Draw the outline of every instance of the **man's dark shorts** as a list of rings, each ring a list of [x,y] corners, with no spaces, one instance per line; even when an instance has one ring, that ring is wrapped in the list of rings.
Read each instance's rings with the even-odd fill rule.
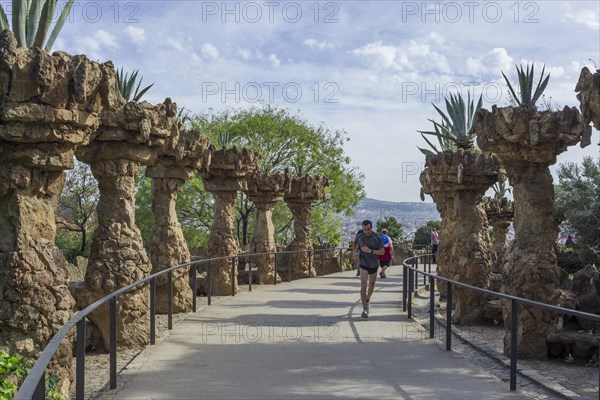
[[[376,274],[378,270],[378,267],[373,268],[369,268],[364,266],[360,266],[360,268],[367,271],[369,275],[374,274]]]

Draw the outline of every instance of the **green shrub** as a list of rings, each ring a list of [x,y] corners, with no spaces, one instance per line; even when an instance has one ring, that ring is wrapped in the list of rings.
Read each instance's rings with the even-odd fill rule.
[[[17,355],[10,355],[4,352],[0,351],[0,399],[12,400],[17,392],[18,388],[29,372],[32,366],[30,361]],[[54,388],[60,379],[56,376],[47,374],[45,384],[47,398],[59,400],[66,400],[67,398],[61,393]]]

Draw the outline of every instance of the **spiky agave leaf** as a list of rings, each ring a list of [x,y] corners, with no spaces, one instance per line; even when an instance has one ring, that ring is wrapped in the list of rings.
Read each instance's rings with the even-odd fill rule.
[[[544,77],[545,65],[544,65],[538,82],[534,90],[533,86],[534,82],[534,62],[530,66],[528,62],[525,70],[521,64],[521,67],[515,65],[517,72],[518,81],[520,90],[520,96],[517,95],[512,85],[502,70],[501,72],[509,88],[510,93],[519,106],[525,106],[534,105],[542,95],[549,81],[550,73]]]
[[[19,47],[23,47],[26,46],[26,22],[28,7],[28,0],[12,0],[12,29],[14,33]]]
[[[49,38],[46,44],[45,49],[46,52],[50,52],[51,49],[55,41],[63,27],[66,21],[68,15],[73,5],[74,0],[69,0],[64,7],[58,20],[55,25]],[[53,3],[53,8],[57,7],[56,6],[56,0],[46,0]]]
[[[27,14],[26,33],[26,43],[27,47],[32,47],[37,34],[38,28],[41,23],[41,18],[42,10],[45,4],[45,2],[34,0],[30,3]]]
[[[44,5],[40,17],[39,24],[34,41],[33,42],[33,46],[37,47],[42,48],[50,26],[51,25],[56,3],[55,1],[47,1]]]
[[[476,112],[482,107],[482,95],[479,99],[476,106],[471,98],[469,93],[466,103],[460,94],[455,95],[451,94],[445,101],[446,107],[446,113],[434,104],[435,109],[443,119],[441,124],[433,120],[429,120],[434,124],[434,131],[418,131],[423,134],[432,135],[437,137],[442,149],[454,149],[451,147],[468,148],[473,147],[474,142],[473,124]]]
[[[0,4],[0,31],[2,31],[6,29],[10,29],[10,25],[9,24],[8,19],[4,10]]]
[[[140,87],[143,77],[141,78],[139,82],[137,81],[138,77],[139,70],[136,70],[131,73],[131,77],[128,73],[123,74],[123,67],[121,70],[117,70],[117,79],[119,90],[121,94],[126,101],[133,101],[138,102],[141,98],[154,84],[154,83],[146,87],[140,91]],[[135,86],[137,82],[137,86]]]

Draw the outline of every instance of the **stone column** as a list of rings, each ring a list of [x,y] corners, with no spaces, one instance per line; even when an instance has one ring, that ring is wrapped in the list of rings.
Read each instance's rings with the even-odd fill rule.
[[[500,167],[493,157],[481,153],[475,149],[464,150],[460,149],[454,152],[448,151],[434,155],[427,156],[426,167],[421,180],[425,193],[431,194],[435,201],[441,202],[439,209],[443,209],[441,236],[438,260],[439,273],[451,279],[482,288],[487,288],[491,270],[491,248],[487,231],[487,219],[481,202],[485,191],[497,181]],[[463,324],[480,320],[484,317],[485,296],[472,291],[456,287],[453,293],[454,308],[453,321]]]
[[[205,184],[205,189],[213,195],[215,203],[214,217],[208,242],[208,252],[210,258],[216,258],[223,257],[223,259],[211,262],[212,273],[211,278],[212,294],[219,295],[230,295],[232,291],[232,284],[234,293],[238,293],[237,268],[232,273],[231,256],[236,256],[239,252],[239,246],[234,233],[235,203],[238,190],[247,190],[246,176],[250,177],[255,173],[258,163],[258,159],[256,155],[246,149],[240,150],[235,148],[216,151],[211,149],[211,164],[201,170],[202,177]],[[208,279],[205,288],[208,293]]]
[[[553,212],[554,192],[548,165],[556,163],[556,155],[566,150],[568,146],[589,140],[591,129],[584,121],[577,109],[565,107],[562,111],[554,112],[548,111],[540,112],[534,107],[509,107],[499,108],[493,105],[492,112],[483,109],[478,112],[475,123],[479,146],[485,151],[493,152],[504,166],[514,189],[514,218],[515,238],[505,256],[501,270],[504,280],[501,290],[508,294],[555,305],[559,296],[559,275],[554,248],[559,222]],[[536,307],[520,306],[517,351],[520,356],[545,358],[547,354],[547,335],[557,330],[558,315]],[[503,302],[504,323],[506,331],[504,348],[507,355],[510,349],[510,333],[511,307],[509,302]]]
[[[196,132],[184,131],[173,150],[164,150],[160,156],[157,164],[146,168],[146,176],[152,178],[152,209],[154,216],[154,223],[151,240],[149,244],[149,254],[153,273],[181,264],[191,262],[190,254],[176,212],[177,193],[188,179],[194,178],[196,169],[209,162],[208,139]],[[190,312],[192,303],[192,289],[188,278],[189,274],[189,268],[177,270],[173,274],[173,313]],[[168,297],[167,276],[157,279],[156,294],[156,309],[158,313],[168,313]]]
[[[157,151],[171,144],[178,135],[178,129],[173,120],[176,106],[168,98],[164,103],[154,106],[148,103],[128,103],[116,111],[101,113],[101,124],[94,142],[77,150],[78,159],[91,165],[92,172],[98,181],[100,196],[97,208],[98,226],[92,241],[84,285],[76,286],[74,292],[78,305],[84,307],[113,292],[149,275],[152,269],[140,232],[135,223],[135,199],[136,193],[135,180],[142,165],[151,165],[157,163]],[[142,348],[149,340],[149,287],[144,285],[118,297],[117,324],[117,345],[129,348]],[[109,311],[107,305],[92,313],[89,317],[99,329],[105,346],[109,347]]]
[[[581,72],[578,82],[575,89],[577,93],[577,98],[580,103],[580,109],[585,122],[588,123],[592,122],[596,130],[600,130],[600,70],[597,70],[593,75],[586,66],[584,67]],[[581,145],[584,146],[588,145],[587,137],[582,137]]]
[[[312,212],[312,204],[325,198],[325,188],[328,183],[326,178],[322,177],[305,176],[303,177],[292,177],[291,182],[290,191],[284,195],[284,199],[290,210],[293,216],[294,222],[294,238],[290,247],[295,252],[291,254],[292,278],[297,279],[316,276],[316,272],[312,255],[308,250],[312,250],[312,244],[310,224],[310,216]]]
[[[252,251],[256,253],[276,253],[275,232],[275,228],[272,221],[272,214],[277,202],[282,200],[286,191],[289,191],[290,181],[288,176],[281,173],[257,173],[253,178],[248,180],[248,188],[247,193],[252,202],[256,205],[257,211],[255,231],[252,240]],[[258,266],[260,284],[266,284],[273,283],[275,271],[275,258],[274,254],[256,256],[256,262]],[[281,278],[277,276],[277,282],[281,282]]]
[[[498,273],[499,271],[499,265],[509,245],[508,236],[508,231],[513,219],[513,202],[505,198],[490,198],[486,197],[484,200],[484,208],[490,225],[493,229],[495,240],[492,251],[493,272]]]
[[[56,200],[64,184],[64,170],[73,168],[73,156],[75,148],[88,142],[97,129],[100,109],[114,107],[120,102],[114,72],[110,64],[103,65],[91,62],[84,56],[73,56],[60,52],[50,55],[37,48],[18,48],[13,33],[5,29],[0,35],[0,145],[0,350],[35,360],[54,334],[72,317],[75,304],[67,285],[67,263],[62,253],[55,245],[56,226],[55,221]],[[50,364],[48,373],[59,377],[58,390],[67,394],[72,378],[72,349],[74,334],[70,333],[60,345]]]

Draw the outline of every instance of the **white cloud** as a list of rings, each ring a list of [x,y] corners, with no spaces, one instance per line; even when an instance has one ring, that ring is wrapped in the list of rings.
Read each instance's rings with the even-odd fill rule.
[[[469,57],[466,62],[467,72],[474,75],[491,74],[497,75],[500,71],[504,71],[505,73],[513,68],[513,59],[504,48],[494,48],[486,54],[478,58]]]
[[[565,14],[565,18],[569,21],[585,25],[589,28],[593,30],[600,30],[600,15],[595,10],[587,9],[579,9],[575,10],[569,5],[570,10]]]
[[[275,67],[279,67],[281,63],[277,56],[273,53],[269,55],[268,59],[272,66]]]
[[[252,54],[250,50],[246,49],[239,49],[238,52],[239,56],[245,60],[249,60],[251,58]]]
[[[99,29],[91,36],[85,36],[75,39],[77,51],[79,53],[88,55],[92,59],[102,59],[107,58],[104,54],[105,50],[113,51],[119,49],[120,47],[115,36],[108,32],[101,29]]]
[[[144,43],[146,39],[145,38],[145,30],[142,28],[140,28],[132,26],[128,26],[125,31],[125,32],[134,43],[140,45]]]
[[[219,58],[219,52],[217,48],[211,43],[204,43],[201,47],[202,55],[206,58],[211,58],[215,59]]]
[[[333,48],[333,44],[332,44],[325,42],[320,42],[313,38],[309,38],[304,41],[304,44],[312,49],[316,48],[320,50],[326,49],[329,48]]]
[[[170,36],[167,40],[167,44],[177,50],[181,52],[182,52],[186,49],[185,48],[181,42],[171,37]]]
[[[374,67],[385,69],[393,66],[396,57],[397,49],[392,46],[383,45],[381,41],[370,43],[360,48],[352,50],[353,54],[367,58],[371,60]]]
[[[370,43],[360,48],[352,50],[352,53],[365,59],[370,62],[372,67],[379,70],[389,69],[393,71],[406,73],[416,71],[421,71],[425,74],[429,72],[433,72],[439,74],[447,74],[451,72],[448,62],[445,56],[437,51],[433,51],[430,44],[414,40],[410,40],[404,42],[397,46],[385,45],[380,41]],[[439,40],[442,38],[434,35],[435,39]]]

